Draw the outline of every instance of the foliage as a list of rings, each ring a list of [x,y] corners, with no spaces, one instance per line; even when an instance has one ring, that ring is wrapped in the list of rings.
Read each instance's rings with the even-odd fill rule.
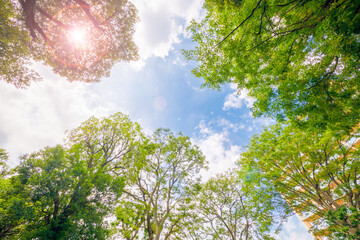
[[[20,230],[20,225],[25,214],[25,210],[23,206],[25,202],[23,196],[19,192],[15,185],[17,184],[10,179],[9,178],[9,172],[7,164],[8,156],[4,149],[0,149],[0,239],[15,239]]]
[[[3,62],[0,73],[2,78],[18,87],[23,87],[29,85],[31,81],[40,79],[38,75],[23,66],[28,66],[29,60],[41,61],[52,68],[54,72],[66,78],[70,81],[78,81],[91,82],[98,81],[103,77],[109,75],[112,66],[118,62],[138,59],[137,48],[132,39],[134,31],[134,26],[138,19],[136,9],[133,4],[126,0],[122,1],[113,0],[109,1],[78,0],[66,1],[42,0],[19,0],[18,4],[14,1],[2,0],[3,4],[0,10],[2,14],[1,31],[5,33],[0,36],[1,50],[4,54],[1,60]]]
[[[22,157],[20,165],[14,169],[11,175],[6,175],[9,171],[3,171],[5,177],[1,177],[0,200],[0,237],[11,239],[105,239],[112,236],[120,236],[126,239],[133,239],[143,236],[149,239],[177,239],[187,214],[188,206],[193,196],[192,186],[198,183],[198,172],[206,163],[203,156],[196,146],[192,145],[189,138],[180,134],[176,136],[167,130],[159,129],[149,138],[144,136],[139,125],[130,121],[126,115],[119,113],[101,119],[93,117],[83,123],[77,128],[68,132],[65,146],[48,147],[44,149]],[[7,154],[1,149],[0,157],[6,159]]]
[[[194,198],[195,206],[191,222],[188,228],[185,232],[185,236],[195,236],[194,239],[229,239],[233,240],[242,239],[274,239],[271,232],[277,223],[280,223],[290,212],[285,203],[281,200],[279,206],[274,200],[280,196],[272,191],[271,193],[266,189],[253,186],[250,187],[238,177],[237,168],[232,170],[212,178],[202,185],[199,194]],[[282,216],[277,216],[278,212]]]
[[[328,211],[326,214],[326,223],[329,227],[329,231],[333,232],[334,239],[343,239],[354,240],[358,239],[360,234],[359,229],[354,235],[354,232],[350,232],[352,227],[353,228],[359,226],[360,218],[360,213],[357,208],[353,207],[349,207],[343,206],[333,211]],[[344,222],[345,224],[340,226],[336,223],[339,222]]]
[[[0,189],[0,212],[5,213],[0,219],[0,235],[4,229],[12,229],[11,236],[16,239],[104,239],[111,234],[110,225],[104,220],[113,213],[119,198],[122,194],[125,183],[125,167],[129,165],[130,151],[136,151],[136,145],[141,142],[142,136],[138,124],[132,123],[126,115],[119,113],[103,119],[91,118],[86,121],[79,127],[69,132],[66,147],[58,146],[41,150],[32,154],[23,156],[21,164],[14,170],[14,174],[8,178],[0,180],[7,184]]]
[[[8,154],[6,153],[5,149],[1,149],[0,147],[0,177],[4,177],[7,174],[8,170],[7,162],[8,158]]]
[[[146,207],[141,203],[131,200],[126,199],[124,196],[123,199],[119,201],[118,207],[116,209],[115,213],[117,221],[113,223],[115,231],[115,234],[127,240],[139,239],[139,235],[145,221]]]
[[[18,239],[18,234],[21,230],[24,222],[24,217],[28,214],[25,207],[26,201],[26,197],[19,187],[18,188],[17,182],[13,181],[10,179],[5,179],[1,178],[0,181],[0,239]]]
[[[307,217],[312,216],[314,223],[312,230],[315,234],[326,234],[330,239],[342,235],[344,239],[356,239],[360,232],[359,212],[360,208],[359,166],[359,157],[360,151],[357,145],[358,136],[358,129],[345,139],[337,136],[343,136],[344,132],[340,133],[329,130],[321,133],[317,132],[306,132],[290,124],[284,125],[278,124],[265,130],[261,135],[253,137],[250,143],[248,151],[242,154],[241,167],[251,172],[258,172],[257,180],[263,178],[265,183],[271,184],[286,200],[290,207],[298,213]]]
[[[132,168],[128,170],[128,178],[129,182],[125,188],[123,198],[123,204],[118,208],[117,215],[119,230],[122,235],[125,239],[135,239],[139,237],[139,233],[143,232],[146,239],[154,240],[165,239],[182,239],[177,237],[182,228],[189,209],[188,205],[192,197],[191,185],[198,183],[198,171],[205,166],[205,159],[197,147],[192,145],[187,137],[180,135],[176,136],[167,130],[159,129],[152,136],[152,137],[143,143],[140,150],[134,156],[133,161],[137,162]],[[127,207],[126,214],[122,210]]]
[[[26,222],[23,230],[20,234],[20,239],[95,239],[104,239],[107,234],[106,226],[103,223],[103,219],[108,213],[112,209],[112,205],[121,194],[124,183],[123,178],[114,176],[101,168],[88,166],[89,159],[82,158],[81,153],[81,148],[75,144],[71,149],[67,150],[60,146],[45,149],[29,156],[24,156],[23,161],[17,170],[19,174],[17,177],[23,187],[27,195],[26,204],[28,214],[25,217]]]
[[[132,151],[136,152],[138,144],[139,145],[144,137],[138,124],[131,122],[127,115],[121,113],[117,113],[109,117],[101,119],[93,117],[82,123],[81,126],[73,130],[68,133],[67,145],[70,146],[77,144],[81,146],[81,155],[88,160],[89,167],[101,168],[118,176],[123,174],[125,169],[132,163],[131,154]]]
[[[360,104],[359,86],[360,22],[359,1],[344,0],[340,1],[329,0],[296,0],[292,1],[276,0],[246,0],[242,1],[218,0],[206,0],[203,7],[206,11],[206,17],[201,21],[197,22],[193,21],[189,28],[192,33],[192,39],[199,44],[195,49],[183,52],[187,58],[198,62],[198,66],[193,71],[195,76],[204,78],[205,82],[203,86],[218,89],[224,84],[230,82],[237,84],[239,90],[248,89],[249,95],[257,99],[252,110],[256,116],[264,115],[275,117],[279,120],[287,119],[303,125],[320,129],[330,128],[349,129],[360,121],[360,117],[358,109]]]
[[[28,43],[29,41],[29,37],[25,29],[16,19],[16,12],[11,5],[12,1],[8,0],[0,0],[0,71],[0,79],[13,84],[17,87],[29,86],[30,82],[39,80],[39,75],[27,67],[30,65],[31,53]]]

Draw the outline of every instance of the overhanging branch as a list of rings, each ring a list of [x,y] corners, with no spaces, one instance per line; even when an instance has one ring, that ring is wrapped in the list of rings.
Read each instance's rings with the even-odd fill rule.
[[[68,30],[69,28],[70,30],[70,26],[67,25],[58,20],[46,12],[46,11],[39,7],[35,8],[44,16],[54,22],[61,27]]]
[[[95,27],[101,30],[102,32],[103,30],[100,26],[100,24],[95,17],[91,14],[90,9],[90,5],[84,1],[82,0],[74,0],[83,10]]]
[[[260,0],[257,4],[255,8],[254,8],[249,16],[245,19],[236,27],[227,35],[217,44],[216,44],[214,48],[218,47],[231,35],[239,28],[248,20],[252,17],[255,11],[259,6],[262,1],[263,0]]]

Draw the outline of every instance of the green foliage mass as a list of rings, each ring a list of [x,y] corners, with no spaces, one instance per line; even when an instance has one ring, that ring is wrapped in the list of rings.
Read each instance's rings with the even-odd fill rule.
[[[239,90],[248,88],[250,96],[256,99],[253,109],[255,116],[263,115],[275,117],[279,120],[287,119],[298,123],[302,126],[324,129],[328,128],[349,129],[360,121],[359,111],[360,97],[358,90],[360,87],[359,66],[360,47],[359,43],[360,23],[359,1],[297,0],[293,1],[275,0],[254,0],[234,1],[206,0],[203,7],[206,12],[205,18],[198,22],[193,21],[189,28],[192,34],[192,38],[197,44],[194,50],[184,51],[185,56],[189,59],[197,61],[198,65],[193,71],[195,76],[204,78],[205,82],[203,86],[218,89],[224,84],[231,82],[237,84]]]
[[[25,208],[23,207],[25,203],[25,198],[18,189],[15,181],[9,178],[8,177],[10,173],[7,164],[8,156],[4,149],[0,149],[0,168],[1,166],[0,175],[0,239],[17,239],[12,237],[18,234],[21,228],[22,219],[26,214]]]
[[[339,1],[329,0],[245,0],[241,1],[227,0],[206,0],[204,4],[205,16],[200,22],[193,21],[189,29],[197,46],[192,50],[184,51],[185,57],[198,63],[193,72],[195,76],[204,78],[205,82],[203,86],[219,90],[225,83],[235,83],[240,91],[247,88],[250,96],[256,99],[252,110],[255,116],[263,115],[277,119],[278,123],[252,139],[248,150],[242,156],[240,163],[242,180],[250,186],[266,186],[279,192],[286,200],[290,207],[300,214],[314,216],[315,224],[311,230],[316,234],[326,234],[331,239],[358,239],[360,234],[359,211],[359,147],[354,145],[358,138],[358,124],[360,120],[359,70],[360,42],[360,2],[348,0]]]
[[[248,150],[242,154],[240,165],[246,174],[256,173],[256,178],[249,178],[255,183],[260,180],[267,185],[273,186],[284,198],[293,210],[304,217],[314,216],[314,224],[311,230],[316,234],[325,234],[331,239],[357,239],[360,234],[360,219],[358,214],[360,210],[359,161],[360,150],[356,143],[359,137],[357,129],[351,135],[346,137],[342,134],[329,130],[321,133],[309,131],[306,132],[290,124],[285,125],[277,124],[267,129],[261,134],[252,138]]]
[[[100,168],[88,167],[88,160],[81,157],[79,146],[75,145],[70,149],[66,150],[60,146],[45,149],[39,152],[24,157],[22,162],[17,170],[19,174],[17,177],[20,183],[27,195],[26,209],[28,213],[25,217],[25,226],[20,235],[20,239],[95,239],[105,239],[107,232],[103,225],[103,219],[111,208],[120,194],[123,186],[124,179],[112,175],[104,171]]]
[[[111,234],[110,225],[103,220],[113,212],[125,185],[125,167],[128,162],[127,156],[137,141],[141,141],[141,133],[138,125],[130,121],[126,115],[119,113],[105,119],[92,118],[85,122],[78,128],[69,132],[66,146],[49,147],[34,153],[23,156],[20,165],[13,170],[13,174],[1,178],[0,205],[1,216],[0,221],[0,236],[12,239],[104,239]]]

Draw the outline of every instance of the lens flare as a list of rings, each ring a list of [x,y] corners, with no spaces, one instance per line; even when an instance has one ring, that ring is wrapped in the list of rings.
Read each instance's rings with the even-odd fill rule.
[[[68,67],[75,68],[88,68],[102,59],[107,52],[110,45],[111,37],[111,29],[105,18],[99,13],[93,10],[92,13],[96,21],[102,24],[96,26],[88,17],[84,11],[84,9],[90,10],[89,6],[69,5],[59,11],[50,22],[47,27],[46,35],[48,36],[46,43],[46,45],[51,54],[55,57],[56,61]],[[64,24],[59,24],[58,22],[62,22]]]
[[[78,48],[82,48],[86,47],[87,34],[85,30],[85,29],[80,28],[76,27],[72,29],[68,32],[68,39],[69,43]]]

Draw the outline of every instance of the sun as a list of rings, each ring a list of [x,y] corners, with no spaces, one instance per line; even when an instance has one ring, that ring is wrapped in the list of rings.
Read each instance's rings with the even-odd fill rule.
[[[67,37],[70,44],[77,48],[82,48],[86,47],[87,39],[87,33],[85,29],[83,28],[77,27],[75,27],[68,31]]]
[[[98,13],[94,12],[96,18],[96,22],[100,21],[99,25],[95,25],[87,16],[82,6],[75,5],[71,5],[60,10],[55,16],[48,26],[46,32],[49,37],[46,42],[48,48],[57,61],[69,67],[76,68],[80,68],[89,67],[102,59],[107,52],[111,41],[111,28],[105,19]]]

